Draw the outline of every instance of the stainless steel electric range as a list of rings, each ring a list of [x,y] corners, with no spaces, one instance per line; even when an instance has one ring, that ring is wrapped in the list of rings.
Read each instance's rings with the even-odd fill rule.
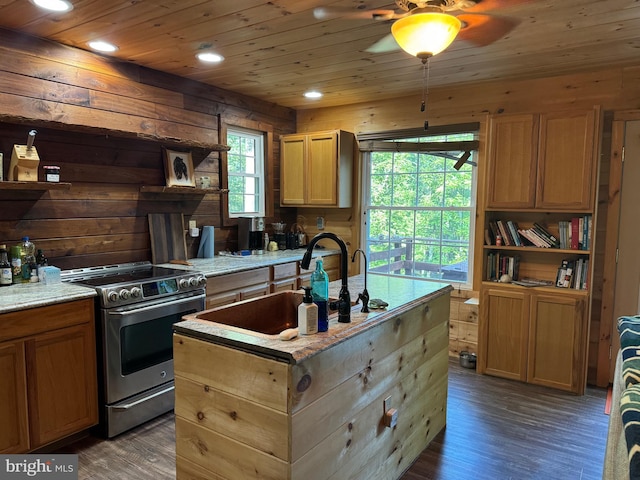
[[[100,433],[109,438],[132,428],[174,408],[174,385],[172,335],[173,324],[181,320],[184,315],[204,310],[206,277],[197,272],[155,266],[147,262],[133,263],[62,271],[62,280],[96,288],[98,296],[96,301],[97,343],[99,373]]]

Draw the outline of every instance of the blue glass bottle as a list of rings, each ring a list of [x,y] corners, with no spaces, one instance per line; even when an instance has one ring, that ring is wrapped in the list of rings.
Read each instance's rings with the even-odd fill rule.
[[[318,307],[318,332],[326,332],[328,329],[328,274],[324,271],[322,258],[318,258],[316,262],[316,270],[312,273],[310,281],[313,300]]]

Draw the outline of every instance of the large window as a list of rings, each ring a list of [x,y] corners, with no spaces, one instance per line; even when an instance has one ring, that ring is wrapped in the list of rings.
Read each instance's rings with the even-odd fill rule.
[[[228,209],[229,217],[260,216],[265,216],[265,158],[264,137],[263,133],[235,127],[229,127],[227,131],[227,142],[231,148],[227,155]]]
[[[365,184],[365,231],[370,272],[471,284],[472,248],[475,208],[476,158],[477,142],[475,131],[434,136],[426,136],[371,142],[372,148],[364,154],[368,171]]]

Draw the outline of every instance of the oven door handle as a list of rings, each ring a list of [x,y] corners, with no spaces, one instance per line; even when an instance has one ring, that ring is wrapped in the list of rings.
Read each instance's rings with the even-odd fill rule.
[[[128,404],[122,405],[117,405],[112,407],[113,410],[127,410],[137,405],[145,402],[151,399],[170,392],[175,389],[175,386],[172,386],[145,397]]]
[[[131,310],[125,311],[112,311],[108,314],[111,315],[123,317],[138,314],[142,312],[156,309],[160,306],[158,304],[154,304],[149,306],[137,308]],[[194,296],[175,300],[164,303],[161,303],[162,307],[168,307],[181,304],[187,303],[200,298],[204,298],[205,294],[201,296]]]

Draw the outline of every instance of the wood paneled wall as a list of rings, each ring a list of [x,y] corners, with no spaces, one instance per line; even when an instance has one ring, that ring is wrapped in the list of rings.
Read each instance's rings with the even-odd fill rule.
[[[595,266],[593,281],[589,348],[588,379],[589,383],[596,383],[597,372],[609,364],[609,359],[598,355],[600,343],[609,341],[608,334],[601,335],[601,321],[611,325],[612,318],[601,318],[603,286],[608,280],[604,276],[604,230],[606,226],[608,177],[610,160],[610,122],[605,121],[610,112],[640,108],[640,66],[616,66],[605,69],[561,76],[515,81],[495,81],[457,87],[431,89],[426,116],[432,126],[479,121],[483,130],[489,114],[563,111],[589,108],[599,104],[605,115],[604,130],[601,142],[601,149],[596,239],[594,256]],[[366,133],[422,126],[426,115],[420,111],[421,92],[416,92],[416,96],[392,99],[383,99],[365,104],[298,111],[297,132],[317,131],[332,128],[339,128],[357,133]],[[344,230],[359,228],[359,216],[338,211],[326,213],[328,225],[335,217]],[[474,289],[479,289],[480,271],[474,274]],[[359,197],[353,212],[360,211]],[[478,224],[482,224],[482,212],[478,212]],[[357,238],[353,238],[353,249],[358,248]],[[344,219],[353,219],[354,224],[349,226]],[[481,148],[479,161],[483,162],[483,149]]]
[[[31,192],[0,189],[0,243],[15,244],[24,235],[30,236],[38,248],[43,248],[52,264],[64,269],[151,259],[147,214],[179,212],[198,224],[215,226],[215,251],[237,248],[237,227],[222,227],[220,194],[180,195],[139,192],[142,185],[165,185],[163,147],[191,151],[197,176],[205,174],[212,176],[213,186],[219,186],[220,154],[210,147],[225,141],[218,138],[220,120],[231,126],[246,119],[271,125],[276,139],[282,134],[295,132],[295,111],[188,80],[113,60],[95,54],[0,29],[0,150],[4,155],[4,175],[7,176],[13,144],[25,144],[28,131],[35,127],[38,132],[35,142],[42,164],[61,166],[61,181],[72,183],[71,189]],[[291,225],[295,219],[295,209],[281,209],[277,203],[274,207],[274,219],[282,219]],[[279,199],[279,145],[274,144],[274,198]],[[196,256],[199,241],[187,237],[188,255]]]

